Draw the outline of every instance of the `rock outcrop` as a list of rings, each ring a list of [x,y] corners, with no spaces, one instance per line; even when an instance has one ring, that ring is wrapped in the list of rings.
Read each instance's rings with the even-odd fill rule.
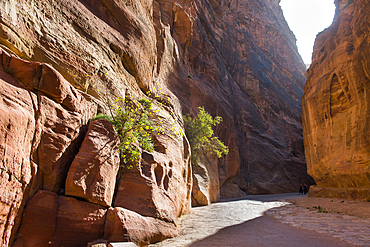
[[[18,231],[16,240],[13,246],[25,247],[42,246],[50,246],[50,242],[53,235],[56,227],[56,223],[58,206],[58,195],[52,192],[40,190],[27,202],[27,206],[24,211],[22,219],[22,225]]]
[[[2,194],[1,201],[1,212],[2,246],[10,246],[15,239],[14,246],[28,246],[86,246],[86,244],[103,236],[105,231],[107,209],[112,205],[120,162],[119,154],[117,149],[118,137],[111,123],[106,120],[98,120],[91,122],[85,137],[88,122],[98,111],[99,103],[88,95],[74,88],[55,70],[50,65],[33,62],[28,62],[11,55],[0,49],[1,66],[0,75],[1,101],[0,108],[2,113],[0,122],[3,139],[1,143],[2,152],[1,183]],[[160,165],[168,165],[168,172],[158,179],[163,179],[162,190],[170,191],[171,194],[161,195],[172,202],[166,213],[171,216],[171,220],[175,222],[176,218],[190,208],[191,174],[189,167],[189,147],[180,146],[184,152],[174,146],[174,140],[165,143],[171,152],[165,150],[160,140],[157,140],[157,150],[167,153],[162,160]],[[136,226],[133,220],[126,223],[124,218],[120,220],[124,229],[135,232],[129,236],[137,243],[158,241],[178,234],[174,224],[162,222],[158,219],[147,217],[144,222],[149,222],[148,228],[156,226],[159,230],[147,232],[133,231]],[[154,211],[163,212],[165,207],[165,201],[153,205]],[[157,214],[149,216],[161,218]],[[170,125],[176,126],[175,122]],[[146,186],[145,180],[142,185]]]
[[[83,141],[78,153],[72,163],[67,176],[65,187],[65,194],[67,195],[85,199],[90,202],[109,207],[112,205],[117,175],[120,165],[119,151],[117,147],[119,140],[113,126],[108,120],[100,119],[101,120],[96,120],[89,124],[89,128]]]
[[[358,0],[350,5],[350,1],[337,1],[337,14],[331,26],[316,37],[312,63],[307,73],[308,78],[305,87],[305,91],[302,101],[305,148],[308,172],[315,180],[318,185],[310,190],[310,195],[315,196],[341,197],[356,199],[370,199],[370,180],[369,125],[369,100],[368,93],[370,82],[370,9],[368,1]]]
[[[132,211],[117,207],[113,209],[108,209],[107,217],[106,221],[104,238],[112,242],[133,242],[141,246],[146,246],[151,243],[162,241],[168,238],[177,236],[177,230],[174,224],[150,217],[144,217]]]
[[[2,139],[0,144],[2,151],[0,156],[2,161],[1,172],[1,212],[2,244],[7,247],[11,236],[15,236],[16,229],[18,229],[24,205],[28,200],[38,189],[43,189],[58,192],[64,182],[70,163],[78,149],[80,141],[83,137],[84,127],[89,119],[95,114],[97,108],[95,104],[86,99],[84,94],[70,87],[69,83],[62,78],[59,73],[46,64],[26,62],[1,50],[1,107],[1,123]],[[51,92],[46,92],[47,87],[52,88]]]

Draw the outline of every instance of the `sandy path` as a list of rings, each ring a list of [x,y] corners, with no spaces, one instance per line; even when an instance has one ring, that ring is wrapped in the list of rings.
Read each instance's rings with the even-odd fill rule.
[[[245,197],[237,200],[219,202],[206,207],[193,208],[191,213],[180,218],[178,224],[179,236],[151,246],[176,246],[180,247],[191,246],[276,246],[325,246],[329,247],[334,246],[354,246],[346,242],[340,240],[329,235],[321,234],[317,232],[298,228],[285,223],[281,220],[274,218],[279,209],[284,209],[287,204],[286,200],[301,198],[305,196],[294,194],[286,194],[282,195],[252,196]],[[274,209],[274,215],[264,213],[270,209]],[[291,206],[294,209],[299,207]]]

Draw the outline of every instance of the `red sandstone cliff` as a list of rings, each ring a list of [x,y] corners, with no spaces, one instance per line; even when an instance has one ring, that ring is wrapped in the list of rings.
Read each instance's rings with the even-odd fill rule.
[[[175,225],[177,217],[189,211],[191,205],[205,205],[224,197],[235,197],[244,194],[295,192],[299,183],[312,183],[306,172],[303,148],[300,99],[303,93],[305,67],[297,52],[294,36],[287,26],[277,1],[252,2],[248,1],[181,0],[175,1],[160,0],[154,1],[144,0],[127,2],[111,0],[34,0],[28,1],[6,0],[0,2],[0,43],[3,48],[0,74],[1,92],[0,143],[2,164],[0,178],[1,199],[0,229],[3,247],[9,245],[16,239],[15,246],[45,246],[50,242],[56,245],[81,246],[102,236],[113,241],[132,240],[141,245],[176,235]],[[114,137],[110,124],[95,121],[88,126],[88,120],[102,109],[94,89],[98,85],[104,85],[112,97],[119,97],[127,93],[136,98],[147,97],[158,103],[147,91],[163,93],[161,100],[168,105],[158,114],[178,129],[182,128],[182,113],[194,113],[198,106],[204,106],[209,113],[223,117],[224,121],[216,129],[217,136],[231,149],[229,155],[218,160],[205,154],[192,174],[189,145],[186,138],[161,135],[155,139],[156,152],[142,154],[141,167],[116,176],[118,163]],[[138,224],[146,231],[134,230]]]
[[[369,99],[368,95],[370,82],[370,9],[369,2],[365,0],[356,0],[351,4],[347,1],[336,1],[337,10],[335,18],[331,26],[317,36],[314,49],[312,64],[307,73],[307,80],[302,101],[305,148],[308,172],[317,181],[317,188],[311,189],[311,195],[318,196],[338,197],[358,199],[370,199],[370,164],[369,141],[368,135],[369,131]]]

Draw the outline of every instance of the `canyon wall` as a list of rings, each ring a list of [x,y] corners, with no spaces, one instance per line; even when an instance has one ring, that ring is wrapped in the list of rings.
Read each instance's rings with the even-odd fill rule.
[[[244,193],[251,194],[294,192],[300,183],[312,184],[313,180],[307,176],[303,147],[300,100],[303,93],[303,87],[305,80],[305,67],[297,51],[296,41],[284,18],[278,1],[194,1],[193,8],[189,8],[189,14],[193,24],[192,40],[188,53],[184,46],[181,72],[170,76],[172,82],[183,80],[184,82],[171,83],[170,87],[182,103],[185,112],[194,112],[195,107],[200,105],[213,115],[220,115],[224,121],[216,129],[217,135],[230,147],[230,154],[218,161],[218,173],[221,198],[239,196]]]
[[[317,186],[310,189],[310,195],[315,196],[338,197],[366,200],[370,200],[370,168],[369,135],[369,99],[368,95],[370,82],[370,8],[367,0],[357,0],[352,3],[348,1],[336,1],[337,13],[332,25],[317,36],[315,43],[312,63],[307,73],[307,79],[302,100],[303,112],[303,126],[308,173],[315,179]]]
[[[300,100],[305,79],[305,66],[297,51],[294,36],[284,19],[278,0],[263,1],[165,0],[118,1],[114,0],[6,0],[0,2],[1,88],[1,170],[0,227],[2,246],[47,246],[50,242],[57,246],[81,246],[100,237],[113,241],[133,241],[139,244],[145,244],[176,235],[176,218],[189,211],[190,206],[205,205],[223,198],[254,194],[294,192],[300,183],[312,184],[313,180],[307,175],[303,147]],[[89,123],[90,118],[100,112],[105,112],[102,94],[112,100],[125,96],[135,99],[148,98],[156,105],[164,105],[156,115],[169,127],[183,132],[182,114],[195,114],[199,105],[213,116],[222,116],[223,122],[215,128],[216,135],[230,148],[229,154],[219,159],[207,154],[200,155],[199,166],[191,168],[188,140],[180,135],[162,134],[154,137],[155,151],[151,153],[142,152],[140,167],[122,173],[118,172],[119,160],[116,148],[116,138],[109,123],[102,121]],[[137,224],[146,231],[136,231]]]

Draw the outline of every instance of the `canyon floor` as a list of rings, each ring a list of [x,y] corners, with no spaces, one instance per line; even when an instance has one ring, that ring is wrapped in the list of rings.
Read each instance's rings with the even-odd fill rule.
[[[340,199],[316,198],[309,198],[305,195],[293,194],[282,194],[280,195],[271,195],[249,196],[232,200],[226,200],[204,207],[193,208],[191,214],[182,216],[178,222],[179,236],[150,246],[174,246],[183,247],[188,246],[192,247],[201,246],[260,246],[315,246],[319,247],[342,246],[370,246],[370,202],[351,201]]]

